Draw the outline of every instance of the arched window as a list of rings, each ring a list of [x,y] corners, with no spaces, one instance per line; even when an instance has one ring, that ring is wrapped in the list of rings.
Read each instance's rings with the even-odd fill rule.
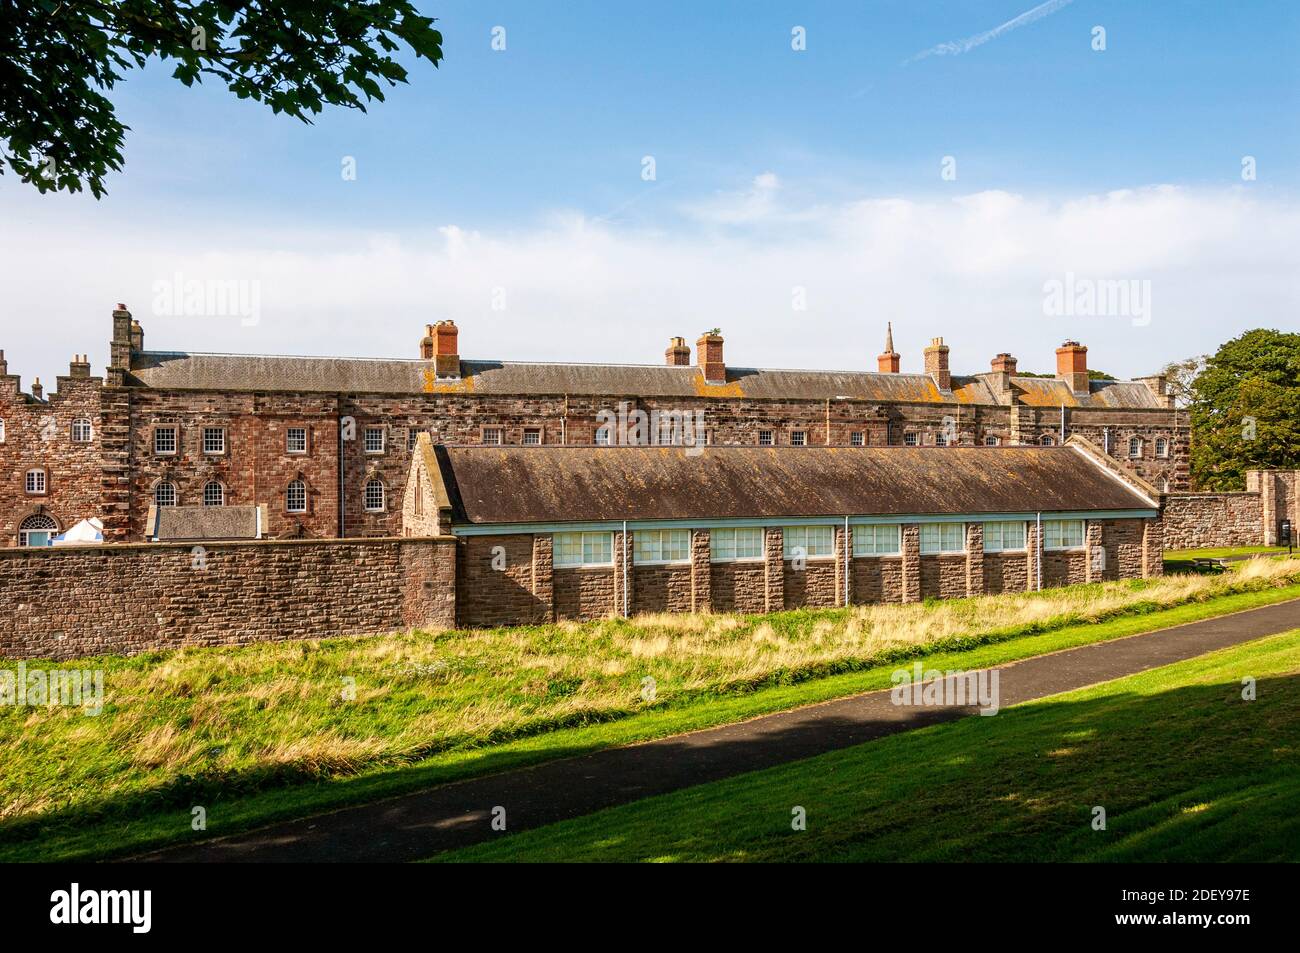
[[[1140,458],[1142,455],[1142,439],[1136,436],[1129,438],[1128,447],[1128,454],[1130,458]]]
[[[93,428],[90,420],[86,418],[78,418],[73,421],[71,427],[71,440],[75,443],[88,443],[92,441],[93,437]]]
[[[1163,437],[1158,437],[1155,442],[1155,452],[1157,457],[1164,458],[1168,456],[1168,439]]]
[[[161,481],[154,487],[154,502],[156,506],[163,507],[168,507],[177,505],[177,489],[174,483],[167,481]]]
[[[377,477],[373,477],[366,482],[364,490],[364,507],[367,512],[383,512],[385,508],[385,487],[382,481]]]
[[[286,511],[293,513],[306,513],[306,486],[303,480],[295,479],[289,483],[286,489]]]
[[[995,435],[990,434],[985,436],[984,441],[984,446],[994,447],[999,445],[999,438]]]
[[[25,475],[25,486],[27,494],[38,495],[45,495],[47,491],[47,482],[45,469],[40,468],[34,468],[27,471]]]
[[[57,532],[58,527],[54,519],[47,515],[37,514],[26,518],[20,525],[19,546],[46,546],[51,544],[51,539]]]
[[[1041,446],[1054,446],[1056,441],[1052,435],[1048,434],[1041,435],[1041,437],[1039,442]]]
[[[211,481],[204,485],[203,494],[203,506],[224,506],[224,488],[221,483],[215,481]]]

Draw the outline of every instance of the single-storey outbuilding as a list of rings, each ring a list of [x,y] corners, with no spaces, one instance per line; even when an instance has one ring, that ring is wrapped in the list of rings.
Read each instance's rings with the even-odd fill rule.
[[[1161,574],[1162,552],[1157,493],[1079,437],[1057,447],[557,447],[435,446],[421,434],[402,506],[406,536],[457,536],[457,623],[468,626],[514,624],[667,611],[771,611],[801,607],[947,598]]]

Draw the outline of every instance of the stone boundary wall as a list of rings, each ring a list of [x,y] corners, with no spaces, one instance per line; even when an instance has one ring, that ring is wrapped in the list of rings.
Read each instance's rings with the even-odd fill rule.
[[[267,541],[195,544],[133,544],[0,550],[0,657],[60,659],[106,653],[131,654],[149,650],[382,633],[417,628],[449,628],[456,623],[456,541],[450,537]]]
[[[1294,535],[1300,527],[1300,471],[1247,471],[1245,491],[1235,492],[1166,494],[1161,501],[1165,549],[1180,549],[1275,545],[1278,541],[1278,526],[1283,519],[1291,519]]]

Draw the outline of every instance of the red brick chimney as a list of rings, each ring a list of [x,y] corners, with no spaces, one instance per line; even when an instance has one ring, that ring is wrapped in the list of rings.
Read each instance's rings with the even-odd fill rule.
[[[1008,353],[1003,352],[996,355],[991,362],[991,372],[994,384],[999,393],[1005,393],[1011,390],[1011,377],[1015,375],[1017,370],[1017,359]]]
[[[690,348],[686,345],[684,337],[672,337],[670,341],[670,345],[665,352],[666,363],[670,366],[690,366]]]
[[[932,338],[931,344],[924,349],[925,372],[933,379],[940,391],[951,391],[951,379],[949,367],[949,348],[945,345],[941,337]]]
[[[899,373],[900,367],[900,355],[895,351],[892,336],[892,322],[887,322],[887,333],[884,352],[878,355],[878,373]]]
[[[1067,341],[1056,350],[1057,362],[1057,379],[1066,383],[1074,394],[1087,394],[1089,390],[1089,381],[1087,363],[1087,348],[1076,341]]]
[[[723,339],[716,329],[705,333],[697,341],[697,363],[703,374],[706,383],[721,384],[726,382],[726,370],[723,358]]]
[[[432,340],[430,357],[435,361],[435,373],[437,378],[459,378],[461,374],[458,345],[458,330],[453,320],[441,320],[427,329]]]

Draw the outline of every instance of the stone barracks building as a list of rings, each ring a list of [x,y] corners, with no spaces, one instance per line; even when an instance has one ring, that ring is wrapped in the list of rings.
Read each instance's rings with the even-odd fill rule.
[[[146,350],[142,327],[121,304],[112,314],[111,360],[105,377],[93,377],[88,359],[79,355],[48,397],[37,380],[26,394],[0,354],[0,538],[7,547],[41,543],[85,518],[99,517],[108,543],[160,539],[158,509],[173,507],[259,507],[256,539],[390,537],[402,534],[401,504],[418,434],[427,433],[435,444],[517,447],[550,460],[550,447],[630,442],[688,442],[751,448],[983,448],[1054,445],[1079,435],[1158,491],[1187,489],[1189,425],[1159,375],[1128,382],[1089,379],[1086,347],[1071,341],[1058,348],[1055,377],[1021,376],[1014,356],[998,353],[985,373],[952,375],[948,349],[938,337],[924,351],[924,373],[903,373],[890,334],[874,371],[771,370],[727,365],[719,333],[700,337],[694,359],[683,338],[673,338],[660,365],[541,364],[461,359],[457,325],[447,320],[428,327],[415,358],[387,360],[207,354]],[[667,437],[640,424],[642,418],[667,423]]]

